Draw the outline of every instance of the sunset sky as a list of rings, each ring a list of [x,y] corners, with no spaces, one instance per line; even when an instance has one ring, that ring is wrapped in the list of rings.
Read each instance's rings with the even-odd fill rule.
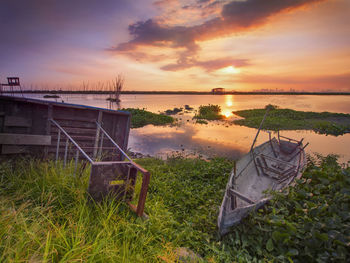
[[[0,81],[4,83],[6,76],[18,76],[26,86],[61,88],[79,86],[84,82],[93,85],[111,80],[120,73],[125,77],[125,90],[162,90],[207,91],[216,87],[222,87],[228,90],[247,91],[261,89],[274,89],[314,91],[350,91],[350,0],[187,0],[46,0],[1,0],[0,9]]]

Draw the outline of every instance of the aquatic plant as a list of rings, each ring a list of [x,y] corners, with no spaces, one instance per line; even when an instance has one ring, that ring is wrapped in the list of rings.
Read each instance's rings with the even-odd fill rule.
[[[209,123],[205,120],[201,119],[197,119],[196,122],[196,123],[203,124],[207,124]]]
[[[201,105],[198,110],[198,113],[193,117],[196,119],[216,120],[219,120],[224,118],[223,114],[222,116],[221,113],[221,107],[218,105],[214,105],[210,104],[208,105]]]
[[[175,120],[173,117],[161,114],[158,114],[147,111],[143,109],[127,108],[123,109],[122,110],[130,112],[132,116],[131,119],[131,128],[137,128],[142,127],[149,124],[156,125],[164,125],[173,123]]]
[[[149,216],[148,220],[137,218],[124,203],[118,203],[109,198],[100,203],[88,202],[86,191],[88,183],[89,169],[84,170],[76,177],[72,176],[74,169],[74,161],[64,168],[60,164],[28,159],[1,162],[0,167],[0,262],[32,261],[39,262],[176,262],[175,249],[179,247],[186,247],[201,255],[204,262],[344,262],[349,258],[350,226],[349,206],[350,202],[350,169],[348,165],[342,166],[338,164],[335,156],[320,157],[309,160],[309,164],[301,180],[298,180],[295,187],[290,187],[286,193],[274,193],[274,199],[264,208],[249,216],[221,240],[217,238],[216,220],[219,207],[233,162],[223,159],[204,160],[175,157],[165,161],[153,158],[145,158],[137,161],[144,167],[150,171],[152,175],[146,206],[146,212]],[[139,180],[136,188],[140,187]]]
[[[178,113],[183,111],[183,109],[181,108],[176,108],[175,106],[175,108],[171,110],[171,109],[166,110],[165,113],[167,115],[174,115]]]
[[[108,100],[112,102],[120,102],[120,95],[124,85],[124,78],[123,76],[119,74],[115,79],[115,80],[112,81],[112,86],[111,84],[110,89],[111,95],[105,100]]]

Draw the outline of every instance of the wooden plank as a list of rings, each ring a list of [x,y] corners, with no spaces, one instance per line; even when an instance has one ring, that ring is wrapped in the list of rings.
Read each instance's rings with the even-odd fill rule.
[[[64,128],[66,127],[79,128],[96,129],[96,124],[92,122],[85,122],[70,120],[65,120],[63,121],[58,121],[59,125]],[[54,126],[54,124],[51,125]]]
[[[52,105],[48,105],[47,119],[46,122],[46,135],[50,135],[51,133],[51,127],[52,111]],[[48,155],[48,147],[45,147],[44,155],[46,159]]]
[[[55,120],[59,122],[71,121],[78,122],[85,122],[92,123],[94,124],[96,120],[91,118],[82,117],[76,116],[57,116],[58,114],[57,112],[53,120]],[[79,112],[77,114],[81,113],[83,112]]]
[[[4,125],[8,127],[31,127],[32,125],[32,121],[31,119],[27,119],[22,117],[12,116],[5,116],[5,120]]]
[[[67,133],[71,135],[75,134],[82,135],[90,135],[94,136],[96,133],[96,128],[85,128],[71,127],[61,126]],[[55,126],[52,126],[51,130],[51,134],[57,133],[59,129]]]
[[[236,196],[246,202],[250,204],[254,204],[255,202],[250,199],[242,194],[232,189],[229,189],[229,193],[234,196]]]
[[[70,137],[77,142],[82,141],[88,141],[92,143],[94,142],[95,137],[91,136],[84,136],[78,135],[74,136],[74,135]],[[57,140],[58,135],[52,135],[52,139],[55,140]],[[66,138],[66,136],[61,137],[64,138]],[[70,135],[69,132],[68,134]]]
[[[95,159],[97,155],[97,150],[100,134],[100,128],[101,127],[97,126],[95,140],[94,145],[94,149],[93,158]],[[102,111],[99,111],[98,116],[97,122],[101,125],[102,125],[102,119],[103,115]]]
[[[45,135],[34,135],[22,134],[18,134],[0,133],[0,144],[15,145],[51,145],[51,136]]]
[[[2,145],[1,155],[2,154],[12,154],[29,153],[28,148],[26,148],[26,146],[9,145]]]

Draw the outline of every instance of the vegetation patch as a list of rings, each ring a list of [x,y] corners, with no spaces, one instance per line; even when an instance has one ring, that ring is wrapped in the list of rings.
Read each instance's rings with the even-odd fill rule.
[[[185,110],[190,111],[194,110],[194,108],[189,105],[184,105],[185,109]]]
[[[207,124],[209,123],[205,120],[201,119],[197,119],[196,122],[196,123],[203,124]]]
[[[150,171],[152,176],[146,204],[146,213],[150,216],[147,221],[135,216],[124,203],[116,203],[110,199],[100,203],[88,202],[86,191],[88,185],[89,169],[75,177],[70,175],[74,173],[74,161],[63,169],[60,163],[25,160],[1,163],[0,198],[0,262],[26,261],[76,262],[176,262],[174,250],[180,247],[186,247],[203,257],[203,262],[293,262],[344,262],[350,257],[350,206],[350,167],[340,167],[334,155],[311,160],[302,178],[294,188],[290,187],[286,193],[274,193],[274,198],[268,206],[252,214],[222,239],[218,239],[216,225],[218,211],[233,162],[223,159],[214,159],[209,162],[199,159],[170,158],[166,161],[150,158],[139,160],[140,164]]]
[[[193,117],[196,119],[215,120],[219,120],[224,118],[223,114],[222,116],[221,113],[221,107],[218,105],[212,105],[211,104],[204,106],[205,105],[201,105],[198,110],[198,113]]]
[[[183,108],[176,108],[176,106],[173,110],[169,109],[165,111],[165,114],[168,115],[174,115],[178,113],[183,111]]]
[[[258,128],[268,107],[270,110],[263,125],[263,129],[276,130],[312,130],[317,133],[336,136],[345,134],[350,132],[350,114],[323,112],[311,112],[297,111],[289,109],[281,109],[276,106],[268,105],[263,109],[255,109],[235,111],[233,113],[245,119],[235,120],[234,123],[236,124],[254,128]]]
[[[147,111],[143,109],[127,108],[126,109],[122,109],[122,110],[130,112],[132,114],[131,121],[131,128],[137,128],[142,127],[149,124],[156,125],[164,125],[173,123],[175,120],[173,117],[161,114],[158,114]]]

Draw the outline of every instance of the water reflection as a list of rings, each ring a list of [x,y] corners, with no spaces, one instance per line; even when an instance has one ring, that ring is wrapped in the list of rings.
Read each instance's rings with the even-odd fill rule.
[[[226,106],[231,107],[233,106],[233,95],[225,95],[225,100]]]
[[[282,95],[271,96],[267,95],[189,95],[141,95],[121,95],[121,105],[112,104],[111,109],[126,108],[143,108],[156,113],[170,109],[184,107],[186,104],[196,109],[201,105],[215,104],[220,106],[223,112],[227,117],[225,121],[213,121],[206,125],[196,124],[192,119],[194,112],[175,116],[179,121],[179,127],[160,127],[148,126],[130,131],[129,147],[134,151],[154,155],[163,155],[176,151],[191,155],[198,153],[208,156],[224,156],[234,159],[249,151],[250,146],[257,130],[229,124],[238,116],[231,115],[231,111],[255,108],[262,108],[269,103],[284,108],[289,108],[297,110],[322,112],[322,111],[350,113],[350,96],[318,96],[302,95],[298,96]],[[306,149],[307,153],[317,152],[325,155],[331,153],[341,154],[343,162],[350,160],[349,146],[350,142],[350,134],[336,137],[316,134],[311,131],[284,131],[283,135],[297,139],[305,138],[303,142],[311,142]],[[82,104],[99,107],[108,108],[110,103],[106,99],[108,95],[77,95],[61,95],[62,99],[68,103]],[[258,143],[264,142],[269,136],[265,133],[261,133]],[[42,99],[42,95],[33,94],[29,96]]]
[[[241,156],[245,149],[241,149],[241,145],[233,143],[227,143],[221,140],[216,139],[215,136],[205,137],[200,135],[201,128],[199,124],[189,123],[191,124],[186,123],[178,127],[156,127],[151,125],[141,128],[131,130],[129,144],[131,146],[131,150],[154,156],[164,157],[176,153],[180,153],[185,156],[196,156],[201,155],[208,158],[211,157],[220,156],[235,159]]]

